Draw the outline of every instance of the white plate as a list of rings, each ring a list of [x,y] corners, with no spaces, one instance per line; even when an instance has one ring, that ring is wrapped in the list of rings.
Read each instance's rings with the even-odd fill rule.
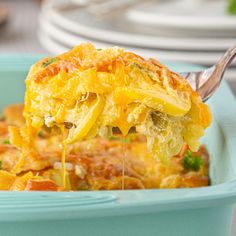
[[[180,51],[176,50],[174,51],[151,49],[135,47],[132,47],[124,45],[120,45],[127,50],[134,51],[148,57],[152,57],[157,56],[158,59],[163,60],[167,60],[187,62],[206,65],[210,65],[215,63],[224,52],[202,52]],[[75,46],[82,42],[87,41],[92,42],[96,47],[100,48],[112,46],[117,45],[113,43],[106,43],[92,39],[81,36],[76,36],[60,28],[56,25],[50,22],[45,18],[41,18],[39,22],[40,22],[40,27],[42,31],[61,44],[64,44],[65,46],[70,48]]]
[[[64,46],[59,43],[55,42],[55,40],[51,38],[47,35],[40,31],[38,33],[38,38],[40,43],[49,53],[53,55],[57,55],[65,52],[69,50],[71,49],[69,48]]]
[[[55,24],[67,31],[77,36],[87,37],[91,39],[108,43],[113,43],[117,45],[127,45],[137,47],[160,49],[196,50],[205,50],[209,51],[214,50],[225,50],[236,42],[236,38],[211,39],[213,38],[198,38],[194,37],[192,38],[180,36],[178,37],[167,37],[159,35],[148,28],[147,26],[140,29],[138,25],[129,21],[124,17],[120,17],[117,19],[96,19],[96,17],[78,9],[66,11],[62,14],[56,10],[56,5],[51,4],[43,4],[43,14],[42,18],[48,18]]]
[[[117,46],[117,45],[109,43],[98,41],[77,35],[74,34],[64,30],[48,20],[44,17],[45,18],[40,17],[39,20],[39,27],[41,31],[42,31],[49,36],[59,42],[63,45],[65,45],[68,47],[73,47],[81,43],[82,42],[90,42],[94,44],[97,48],[103,48],[111,46]]]
[[[130,9],[127,13],[129,19],[139,23],[158,26],[156,28],[161,26],[189,30],[193,30],[199,34],[199,31],[207,32],[211,32],[217,31],[218,34],[223,36],[228,35],[236,35],[236,16],[228,15],[226,10],[227,6],[227,0],[173,0],[159,1],[161,0],[153,2],[147,2]]]

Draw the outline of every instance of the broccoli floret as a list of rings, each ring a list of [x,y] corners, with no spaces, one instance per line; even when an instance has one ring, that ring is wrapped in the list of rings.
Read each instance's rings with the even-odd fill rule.
[[[202,158],[197,156],[193,156],[193,155],[192,151],[188,150],[183,160],[183,165],[186,170],[190,170],[197,171],[199,170],[203,163],[203,162]]]
[[[10,144],[10,143],[9,139],[7,139],[3,141],[3,144]]]

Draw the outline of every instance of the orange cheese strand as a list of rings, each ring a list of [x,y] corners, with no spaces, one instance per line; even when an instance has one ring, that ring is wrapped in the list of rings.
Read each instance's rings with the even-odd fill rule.
[[[65,129],[64,124],[62,127],[61,125],[62,141],[62,151],[61,155],[62,171],[62,180],[63,186],[65,189],[66,185],[66,171],[65,167],[66,153],[66,143],[65,138],[66,140],[65,135]]]

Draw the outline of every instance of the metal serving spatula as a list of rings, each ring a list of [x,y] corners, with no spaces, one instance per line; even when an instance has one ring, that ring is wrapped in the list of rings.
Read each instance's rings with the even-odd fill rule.
[[[202,71],[180,73],[180,75],[186,79],[194,90],[197,91],[204,101],[211,97],[218,88],[221,82],[223,77],[226,70],[229,66],[236,55],[236,46],[232,46],[234,47],[229,48],[224,55],[220,58],[216,64]]]

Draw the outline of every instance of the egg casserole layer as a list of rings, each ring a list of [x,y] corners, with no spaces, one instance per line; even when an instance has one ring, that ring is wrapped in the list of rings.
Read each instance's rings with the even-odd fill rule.
[[[61,135],[60,130],[56,130],[44,128],[39,132],[34,141],[35,153],[34,157],[30,156],[26,156],[19,166],[21,150],[11,143],[8,130],[9,126],[20,127],[24,126],[24,119],[22,115],[23,105],[12,105],[4,108],[4,118],[0,123],[0,190],[27,191],[35,190],[58,191],[105,190],[130,189],[178,188],[185,187],[200,187],[209,185],[209,178],[208,174],[209,158],[205,148],[203,146],[196,152],[191,152],[188,146],[185,144],[178,155],[172,157],[167,165],[158,160],[154,159],[152,155],[147,149],[145,136],[138,134],[129,134],[124,138],[119,134],[104,138],[97,137],[67,145],[65,167],[66,173],[64,186],[61,156],[62,149],[61,142]]]

